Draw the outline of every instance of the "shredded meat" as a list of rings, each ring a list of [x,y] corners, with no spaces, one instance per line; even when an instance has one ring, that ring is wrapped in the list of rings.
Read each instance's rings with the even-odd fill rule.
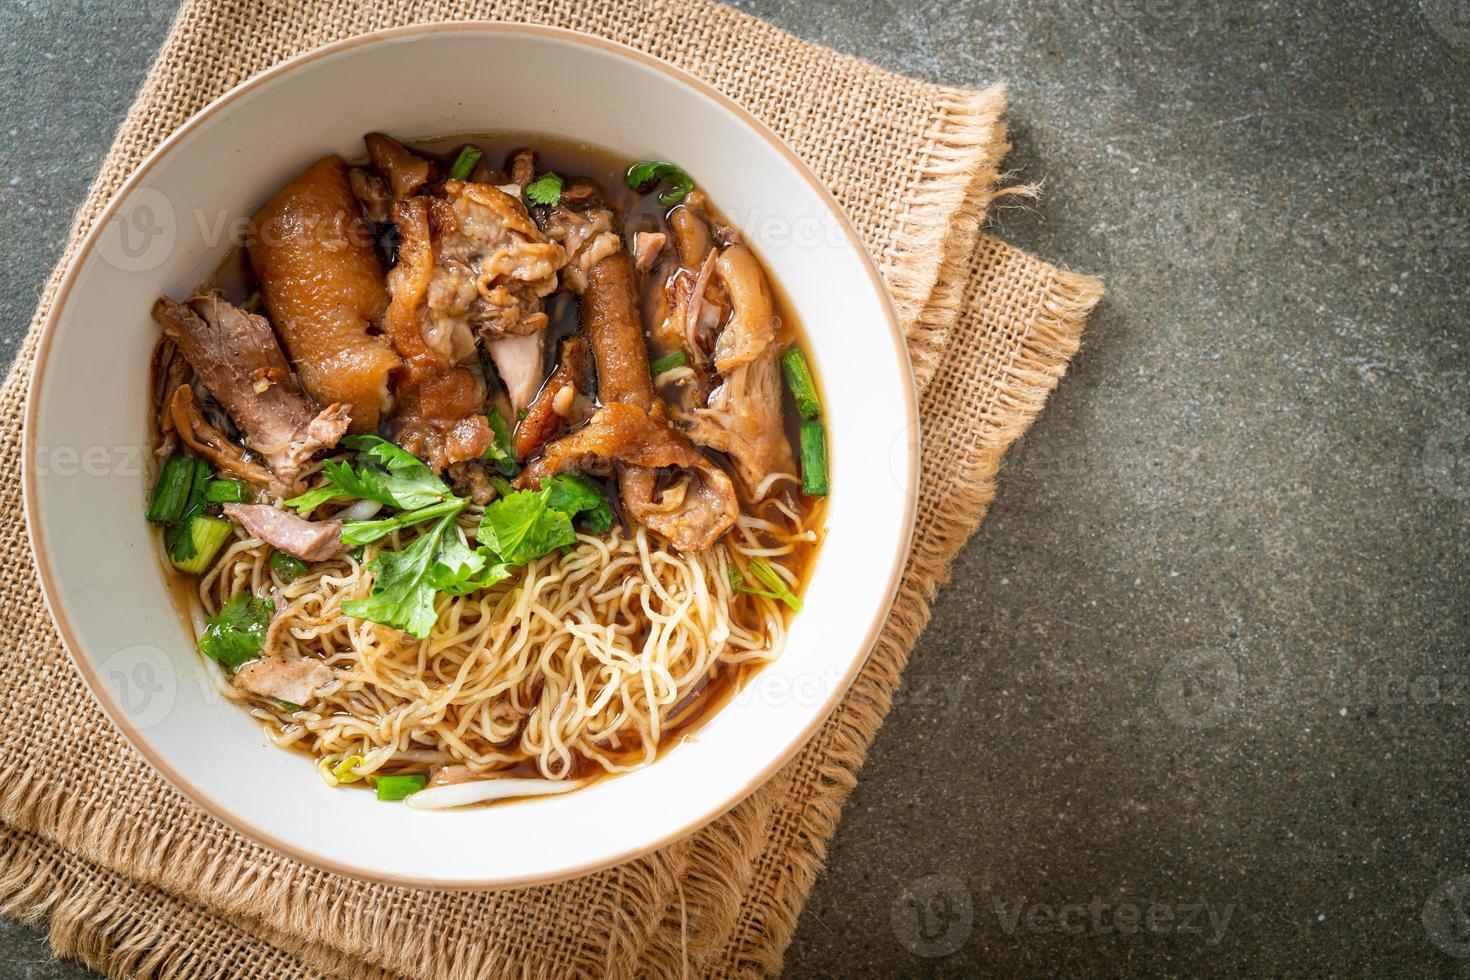
[[[344,549],[341,536],[341,521],[310,521],[275,506],[266,504],[238,504],[228,503],[222,506],[223,513],[242,527],[248,534],[269,544],[278,550],[310,562],[324,561],[341,554]]]
[[[705,407],[694,412],[688,430],[691,440],[727,454],[748,490],[754,490],[771,472],[795,473],[795,465],[782,424],[781,386],[776,339],[776,321],[765,277],[752,253],[744,245],[732,245],[721,251],[715,267],[735,311],[717,340],[714,362],[724,379],[712,393]]]
[[[639,231],[634,234],[632,247],[634,267],[639,274],[647,274],[658,259],[667,241],[667,236],[660,232],[649,232]]]
[[[320,661],[299,656],[271,655],[246,664],[234,674],[234,683],[240,688],[263,697],[276,699],[298,705],[306,705],[318,691],[336,678],[332,669]]]
[[[548,321],[541,309],[543,299],[557,288],[557,272],[566,264],[565,252],[541,232],[520,200],[491,185],[451,180],[443,182],[444,198],[433,200],[434,249],[437,266],[430,290],[430,305],[436,315],[463,318],[487,339],[514,334],[527,334],[543,329]]]
[[[477,331],[509,392],[513,408],[518,411],[528,404],[543,376],[541,333],[550,321],[542,309],[543,299],[557,288],[558,274],[566,260],[564,250],[541,232],[518,197],[492,185],[451,180],[443,183],[444,197],[432,199],[434,274],[428,288],[429,333],[449,333],[457,346]]]
[[[496,493],[494,486],[490,483],[484,466],[476,461],[467,461],[449,466],[446,471],[456,496],[469,496],[475,504],[484,506],[494,500]]]
[[[387,180],[391,189],[392,201],[398,201],[418,192],[430,182],[434,175],[434,165],[429,161],[411,152],[396,140],[381,133],[369,133],[363,138],[374,166]]]
[[[584,292],[591,271],[603,258],[622,250],[622,242],[616,230],[615,216],[610,209],[600,206],[590,206],[580,210],[562,205],[546,209],[543,223],[549,238],[562,246],[568,259],[564,275],[565,284],[574,292],[580,294]]]
[[[445,466],[480,457],[494,439],[483,411],[488,391],[478,366],[473,340],[465,329],[466,344],[456,343],[453,326],[433,311],[430,297],[437,270],[429,223],[429,200],[418,196],[395,203],[392,214],[400,235],[399,260],[388,276],[391,302],[383,325],[403,364],[393,381],[396,412],[394,422],[396,442],[441,472]]]
[[[665,537],[679,550],[694,551],[710,547],[737,519],[740,507],[730,477],[677,433],[657,409],[653,413],[631,404],[613,402],[598,409],[586,425],[547,445],[543,454],[525,469],[518,481],[520,486],[536,486],[555,474],[569,470],[595,470],[617,463],[624,507],[635,520]]]
[[[391,189],[384,178],[362,167],[354,167],[349,170],[349,180],[352,191],[362,208],[363,214],[367,220],[380,224],[390,220],[390,211],[393,199]]]
[[[558,365],[520,421],[515,432],[515,450],[518,458],[523,461],[535,456],[547,442],[566,428],[583,422],[592,408],[587,395],[591,379],[591,369],[586,341],[578,335],[563,339],[560,349]]]
[[[247,457],[243,449],[207,421],[193,389],[187,384],[180,384],[173,392],[168,403],[168,412],[174,429],[184,444],[196,454],[211,461],[221,469],[234,474],[249,482],[269,488],[274,492],[284,492],[287,488],[265,467]]]
[[[523,189],[534,177],[534,152],[526,147],[512,151],[509,156],[507,169],[512,183]]]
[[[350,411],[353,432],[373,432],[388,404],[388,377],[400,362],[386,342],[369,331],[382,317],[388,298],[369,226],[362,220],[341,159],[328,155],[283,187],[254,217],[249,256],[266,309],[308,393],[321,405],[343,404]]]
[[[715,253],[704,215],[686,203],[671,212],[668,219],[675,243],[674,255],[665,263],[663,280],[667,298],[667,311],[663,320],[651,325],[655,341],[666,351],[684,349],[695,366],[703,366],[708,361],[707,352],[726,312],[723,297],[711,287]]]
[[[340,403],[321,411],[302,388],[290,369],[267,320],[231,305],[216,292],[190,300],[189,307],[161,297],[153,306],[153,317],[191,365],[205,387],[281,481],[290,485],[315,451],[335,445],[351,421]]]
[[[193,370],[175,344],[165,335],[155,347],[150,366],[150,381],[154,411],[158,427],[155,452],[161,459],[173,454],[178,442],[169,400],[180,385],[188,385]]]

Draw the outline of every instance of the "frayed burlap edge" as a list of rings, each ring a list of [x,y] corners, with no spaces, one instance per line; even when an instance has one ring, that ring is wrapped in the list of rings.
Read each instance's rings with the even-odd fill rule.
[[[891,244],[879,259],[885,270],[885,280],[900,323],[905,325],[915,382],[922,391],[932,377],[958,314],[963,290],[941,289],[946,270],[967,263],[973,248],[974,235],[999,189],[999,165],[1010,149],[1002,117],[1006,104],[1006,88],[1002,82],[979,92],[949,91],[925,138],[928,148],[913,186],[901,197],[906,203]]]
[[[155,977],[164,980],[194,980],[201,977],[242,975],[278,978],[350,977],[365,980],[387,980],[389,975],[330,950],[291,940],[243,922],[234,923],[215,918],[190,904],[64,852],[30,834],[0,828],[0,913],[44,931],[56,956],[77,961],[112,977]]]

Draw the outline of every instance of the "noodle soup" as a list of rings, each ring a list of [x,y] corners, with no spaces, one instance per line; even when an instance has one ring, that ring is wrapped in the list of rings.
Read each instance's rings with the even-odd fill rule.
[[[381,798],[434,809],[570,790],[595,777],[645,767],[780,652],[823,533],[828,468],[821,396],[795,318],[738,230],[675,164],[631,161],[558,141],[485,137],[406,144],[370,133],[367,160],[355,167],[327,156],[287,184],[254,217],[250,242],[184,304],[161,298],[153,311],[162,331],[151,374],[160,466],[147,517],[160,527],[163,559],[186,598],[205,668],[221,692],[256,717],[274,744],[310,753],[326,784],[372,786]]]

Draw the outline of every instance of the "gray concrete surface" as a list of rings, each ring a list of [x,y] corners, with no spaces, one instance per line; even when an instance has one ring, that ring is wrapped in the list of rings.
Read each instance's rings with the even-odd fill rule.
[[[1470,353],[1467,349],[1470,275],[1470,6],[1463,0],[1368,4],[1182,4],[1173,13],[1119,0],[1088,4],[744,0],[738,6],[800,34],[906,73],[966,86],[1009,79],[1016,169],[1047,188],[1037,208],[1004,210],[991,224],[1007,239],[1109,283],[1074,370],[1007,466],[992,514],[961,556],[909,669],[909,683],[875,745],[788,956],[789,975],[1465,975],[1470,972],[1470,829],[1466,816],[1470,699]],[[77,203],[167,24],[170,2],[100,3],[62,15],[7,0],[0,26],[6,173],[3,347],[12,352]],[[0,974],[70,977],[84,972],[50,961],[38,936],[10,923],[0,929]]]

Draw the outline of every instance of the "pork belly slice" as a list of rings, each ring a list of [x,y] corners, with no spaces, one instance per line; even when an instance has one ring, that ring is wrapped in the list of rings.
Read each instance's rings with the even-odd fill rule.
[[[240,525],[248,534],[269,544],[278,550],[309,562],[325,561],[345,551],[341,535],[342,525],[340,521],[311,521],[270,505],[260,504],[226,504],[222,506],[223,514]]]
[[[336,445],[351,421],[340,403],[320,410],[293,375],[268,321],[228,303],[216,292],[192,299],[186,307],[164,296],[155,303],[152,316],[185,357],[206,388],[281,482],[289,485],[316,451]]]
[[[390,404],[387,379],[400,362],[385,339],[371,332],[386,311],[388,297],[370,226],[363,220],[342,159],[330,155],[313,164],[286,185],[253,216],[249,256],[266,309],[306,391],[321,404],[342,404],[350,412],[352,433],[373,432]]]
[[[263,697],[271,698],[303,706],[310,701],[317,691],[335,679],[333,670],[319,661],[297,656],[271,655],[243,665],[234,675],[234,683],[242,689]]]

